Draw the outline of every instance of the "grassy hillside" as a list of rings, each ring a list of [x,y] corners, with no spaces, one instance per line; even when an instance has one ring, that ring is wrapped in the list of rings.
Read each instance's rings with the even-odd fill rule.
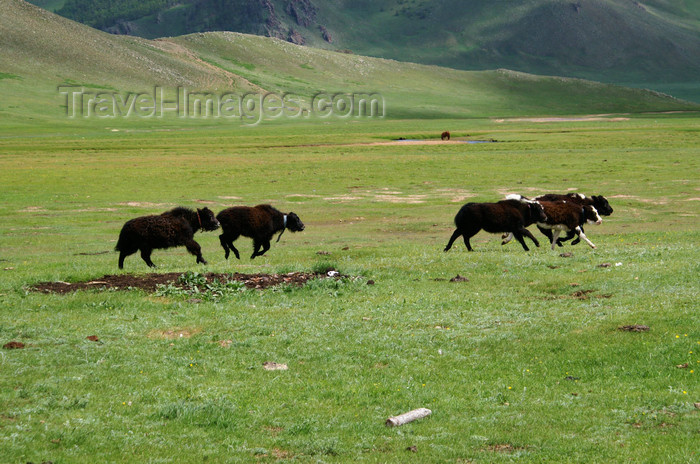
[[[317,92],[376,93],[384,98],[387,117],[471,118],[475,117],[658,111],[693,109],[698,107],[653,93],[573,79],[547,78],[502,70],[471,72],[366,57],[294,45],[282,40],[234,33],[204,33],[169,39],[152,40],[107,34],[47,12],[20,0],[2,0],[0,60],[3,72],[0,79],[0,125],[13,130],[31,130],[40,121],[67,127],[158,126],[166,122],[154,118],[70,119],[66,117],[66,96],[59,93],[59,86],[73,86],[96,94],[123,96],[131,92],[153,92],[154,86],[237,94],[294,93],[307,105]],[[184,121],[172,117],[168,124],[208,124],[231,123],[214,120]]]
[[[172,36],[201,31],[228,30],[265,35],[328,49],[349,49],[361,54],[472,70],[506,68],[544,75],[571,76],[659,89],[680,97],[700,99],[700,60],[700,8],[697,2],[682,0],[653,0],[641,2],[622,0],[495,0],[487,2],[480,0],[390,0],[366,1],[329,0],[288,0],[224,1],[202,0],[137,2],[123,0],[101,7],[88,0],[69,0],[58,12],[113,32],[149,37]]]

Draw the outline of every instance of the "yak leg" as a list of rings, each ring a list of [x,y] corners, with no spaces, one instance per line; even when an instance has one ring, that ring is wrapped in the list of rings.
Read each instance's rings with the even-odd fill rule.
[[[552,240],[552,230],[550,229],[543,228],[539,226],[538,225],[538,229],[547,237],[551,244]],[[560,246],[562,246],[561,241],[562,240],[558,241],[557,240],[557,245]]]
[[[561,230],[557,229],[556,228],[553,232],[551,243],[551,249],[554,250],[557,245],[558,238],[561,233]]]
[[[190,238],[185,244],[186,248],[190,254],[197,256],[196,263],[207,264],[207,261],[203,257],[201,253],[201,247],[197,242]]]
[[[239,253],[235,246],[233,245],[233,241],[239,237],[237,235],[232,238],[227,237],[225,234],[221,234],[219,237],[221,244],[225,251],[225,259],[228,259],[231,250],[233,252],[237,259],[241,259]]]
[[[126,249],[122,249],[118,251],[120,251],[119,261],[118,263],[119,269],[123,269],[123,266],[125,258],[137,252],[139,248],[130,248]]]
[[[521,234],[530,238],[537,247],[539,247],[540,246],[538,241],[532,234],[529,230],[524,227],[522,227],[522,228],[520,231]]]
[[[228,245],[224,234],[220,234],[219,237],[220,243],[223,248],[225,252],[225,259],[228,259],[230,252],[229,246]]]
[[[521,239],[517,240],[522,244],[526,251],[529,251],[527,247],[524,244],[524,240],[523,236],[528,236],[538,248],[539,247],[539,243],[529,231],[525,228],[519,231]],[[515,232],[509,232],[502,235],[502,245],[509,243],[514,237],[518,238]]]
[[[261,256],[265,254],[270,248],[270,240],[268,239],[264,239],[260,241],[256,239],[254,239],[254,251],[252,257],[251,255],[251,259],[255,258],[257,256]],[[260,251],[261,246],[262,247],[262,251]]]
[[[574,241],[572,241],[571,245],[575,245],[579,243],[580,241],[580,237],[577,236]],[[567,235],[567,239],[572,238],[577,235],[573,232],[570,232],[568,236]],[[583,227],[579,226],[581,230],[582,234],[584,231]]]
[[[529,251],[529,249],[525,243],[523,233],[520,231],[515,231],[513,234],[514,236],[522,246],[523,247],[525,251]]]
[[[451,248],[455,240],[462,234],[459,228],[454,231],[454,232],[449,241],[447,245],[444,249],[443,251],[446,252]]]
[[[469,236],[465,234],[464,236],[463,234],[463,240],[465,244],[465,245],[470,252],[473,251],[473,250],[470,244],[470,238],[474,235]]]
[[[502,236],[502,245],[504,245],[510,242],[514,237],[513,233],[511,232],[507,232],[509,233],[503,233]]]
[[[258,254],[258,256],[261,256],[265,254],[270,248],[270,240],[268,239],[269,240],[264,240],[262,243],[262,252],[261,250]]]
[[[566,236],[564,237],[560,237],[557,242],[558,246],[562,246],[562,243],[572,239],[572,238],[576,237],[576,235],[574,231],[568,231]],[[577,244],[580,240],[578,238],[571,244],[573,245]]]
[[[141,256],[142,258],[149,267],[156,267],[154,263],[152,262],[150,257],[152,252],[152,248],[141,248]]]
[[[234,241],[238,238],[239,238],[240,234],[235,234],[233,235],[229,235],[229,239],[227,243],[229,248],[233,251],[237,259],[241,259],[240,258],[239,252],[233,244]]]
[[[119,269],[123,269],[123,266],[125,258],[130,255],[136,253],[137,249],[133,250],[120,250],[120,253],[118,265]]]
[[[578,236],[578,237],[586,242],[591,248],[595,249],[596,247],[586,236],[583,231],[584,230],[580,227],[575,228],[575,232]]]
[[[236,258],[240,260],[240,257],[239,252],[235,246],[233,245],[233,241],[229,241],[228,245],[231,250],[233,251]]]
[[[229,242],[229,246],[234,253],[236,257],[236,258],[240,260],[240,257],[239,252],[233,244],[232,242],[233,241]]]
[[[255,257],[260,255],[259,251],[262,244],[255,239],[254,240],[254,249],[253,254],[252,254],[250,259],[254,259]]]

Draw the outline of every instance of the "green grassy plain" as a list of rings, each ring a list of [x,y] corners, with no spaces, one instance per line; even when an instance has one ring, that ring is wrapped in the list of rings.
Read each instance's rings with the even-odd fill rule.
[[[0,342],[23,341],[25,350],[0,350],[0,445],[3,462],[387,462],[522,463],[697,462],[700,425],[700,358],[699,273],[700,121],[696,113],[632,115],[620,120],[541,122],[485,119],[371,120],[266,123],[249,128],[223,124],[124,126],[116,133],[97,123],[71,123],[5,132],[0,144]],[[315,282],[304,287],[247,291],[197,302],[180,295],[157,296],[137,291],[88,291],[60,296],[29,291],[35,282],[95,279],[118,272],[114,245],[122,224],[131,217],[161,212],[176,205],[214,209],[265,202],[298,213],[308,228],[300,234],[286,233],[265,257],[250,261],[251,240],[239,238],[242,261],[225,261],[216,233],[197,234],[208,266],[199,266],[183,248],[154,251],[157,272],[281,272],[333,267],[357,279]],[[443,254],[456,211],[466,201],[496,201],[512,191],[527,195],[568,190],[607,196],[616,211],[599,226],[585,229],[598,249],[579,244],[552,251],[545,244],[526,253],[516,242],[501,247],[499,237],[481,232],[471,241],[476,251],[468,253],[461,242]],[[498,143],[425,145],[373,144],[398,138],[433,139],[447,129],[454,137]],[[384,427],[385,418],[419,407],[431,408],[433,416],[398,428]],[[126,259],[125,273],[151,272],[136,254]],[[625,324],[648,324],[649,332],[633,333],[616,330]],[[287,371],[264,371],[265,361],[288,364]],[[469,282],[448,282],[459,273]]]

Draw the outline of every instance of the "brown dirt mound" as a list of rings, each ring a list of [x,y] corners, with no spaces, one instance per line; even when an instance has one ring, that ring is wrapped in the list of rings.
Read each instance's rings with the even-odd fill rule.
[[[79,290],[94,289],[102,290],[109,289],[120,290],[141,289],[147,292],[154,292],[158,285],[170,285],[185,288],[178,280],[182,273],[153,273],[140,275],[123,274],[117,275],[107,275],[95,280],[71,283],[67,282],[41,282],[31,287],[31,290],[46,293],[55,293],[64,294]],[[282,284],[288,284],[302,286],[310,280],[320,278],[331,278],[326,274],[318,273],[292,272],[285,274],[251,274],[229,273],[209,273],[203,274],[208,283],[212,283],[216,280],[220,282],[231,282],[236,281],[243,282],[248,289],[262,289]],[[346,277],[347,276],[335,275],[332,278]]]
[[[626,325],[618,327],[618,330],[622,331],[637,332],[646,332],[650,330],[649,326],[636,324],[634,325]]]
[[[3,344],[3,348],[8,350],[13,349],[21,349],[25,348],[25,344],[21,342],[13,341]]]

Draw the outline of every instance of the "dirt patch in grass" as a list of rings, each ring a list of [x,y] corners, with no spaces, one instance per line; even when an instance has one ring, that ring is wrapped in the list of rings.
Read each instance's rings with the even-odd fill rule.
[[[275,461],[288,460],[294,459],[295,455],[289,451],[277,448],[274,448],[270,453],[256,454],[255,457],[258,461],[263,461],[267,462],[272,457]]]
[[[269,371],[278,370],[288,370],[288,365],[283,363],[279,363],[268,361],[267,361],[263,363],[263,367],[264,369]]]
[[[14,349],[21,349],[25,348],[25,344],[21,342],[13,341],[12,341],[3,345],[3,349],[11,350]]]
[[[512,453],[516,451],[524,450],[524,448],[518,447],[512,446],[514,445],[507,443],[502,444],[494,444],[486,446],[483,450],[491,452],[504,453]]]
[[[46,293],[53,293],[64,294],[80,290],[96,289],[101,290],[109,289],[120,290],[140,289],[150,293],[155,292],[159,285],[172,285],[178,287],[185,287],[178,281],[182,273],[150,273],[152,274],[135,275],[129,274],[107,275],[95,280],[70,283],[61,281],[51,282],[42,282],[32,286],[30,290]],[[326,273],[292,272],[284,274],[252,274],[230,273],[207,273],[203,274],[207,282],[242,282],[248,289],[263,289],[282,284],[302,286],[312,279],[330,278]],[[337,279],[345,276],[339,274],[331,277]]]
[[[639,332],[646,332],[650,330],[650,327],[645,325],[633,324],[635,325],[626,325],[618,327],[619,332],[620,331]]]
[[[193,329],[180,329],[158,330],[151,331],[147,336],[152,339],[168,339],[172,340],[182,338],[190,338],[195,335],[203,331],[199,328],[195,328]]]
[[[117,203],[120,206],[126,206],[144,208],[165,208],[172,207],[172,204],[168,203],[163,203],[141,202],[132,201],[128,202]]]
[[[575,299],[579,299],[583,300],[588,299],[590,294],[596,291],[594,290],[581,290],[573,292],[573,293],[569,296]]]
[[[591,298],[606,299],[612,298],[615,295],[611,294],[596,294],[597,290],[593,289],[585,289],[581,290],[578,290],[566,295],[550,295],[545,297],[544,300],[568,299],[587,300]],[[574,287],[581,285],[576,283],[572,283],[571,286]]]

